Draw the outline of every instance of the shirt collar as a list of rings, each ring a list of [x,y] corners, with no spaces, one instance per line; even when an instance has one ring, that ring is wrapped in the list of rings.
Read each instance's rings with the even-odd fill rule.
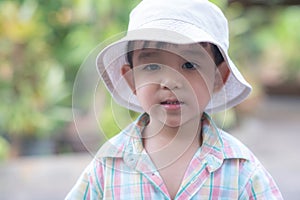
[[[203,159],[205,163],[206,161],[208,172],[212,172],[216,170],[222,165],[224,158],[223,143],[219,130],[212,120],[208,114],[204,113],[204,119],[202,123],[202,134],[203,140],[199,157],[202,161]]]
[[[143,151],[143,146],[141,136],[141,134],[144,128],[149,122],[149,118],[148,114],[144,113],[138,117],[136,121],[132,123],[119,134],[107,141],[100,149],[97,154],[97,158],[112,157],[123,157],[126,163],[126,160],[137,161],[141,155]],[[208,114],[204,113],[204,119],[202,122],[202,132],[203,142],[201,147],[197,153],[198,159],[203,160],[206,164],[207,169],[210,173],[218,169],[226,158],[232,158],[224,151],[224,142],[222,138],[221,131],[217,127],[211,118]],[[246,156],[240,155],[231,155],[234,157],[244,157]]]

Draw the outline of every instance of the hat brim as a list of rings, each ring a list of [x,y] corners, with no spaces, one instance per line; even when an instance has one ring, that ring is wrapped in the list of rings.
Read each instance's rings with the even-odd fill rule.
[[[175,44],[189,44],[203,42],[208,42],[216,45],[220,50],[228,66],[230,73],[228,78],[222,89],[217,92],[213,93],[210,101],[205,110],[205,112],[214,113],[230,108],[240,103],[248,96],[251,91],[251,87],[240,73],[228,55],[226,47],[222,46],[222,44],[218,44],[210,35],[191,24],[185,23],[178,25],[167,22],[166,23],[155,26],[155,24],[148,24],[150,28],[146,26],[137,30],[128,31],[126,36],[106,47],[98,54],[96,63],[101,78],[114,99],[118,104],[131,110],[138,112],[144,112],[137,99],[121,73],[121,67],[125,64],[127,64],[126,55],[128,51],[128,41],[136,41],[140,40],[145,41],[154,41],[165,42]],[[187,29],[189,37],[185,37]],[[169,31],[167,27],[166,24],[169,24]]]

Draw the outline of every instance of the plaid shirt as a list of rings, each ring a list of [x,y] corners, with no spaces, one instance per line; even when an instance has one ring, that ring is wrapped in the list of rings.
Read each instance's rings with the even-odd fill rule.
[[[179,200],[194,199],[259,199],[271,200],[274,199],[283,199],[279,190],[271,176],[253,154],[242,144],[235,138],[216,127],[208,115],[205,115],[206,119],[202,126],[203,139],[203,143],[192,159],[186,171],[180,187],[175,198]],[[165,199],[171,199],[163,180],[143,147],[141,137],[141,133],[145,125],[149,119],[147,115],[143,114],[138,119],[119,134],[104,144],[94,159],[86,169],[66,198],[67,199],[131,199],[152,199],[156,200]]]

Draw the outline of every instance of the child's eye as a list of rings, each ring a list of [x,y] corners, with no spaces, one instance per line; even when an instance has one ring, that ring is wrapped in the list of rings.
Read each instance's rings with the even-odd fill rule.
[[[199,67],[196,63],[188,62],[187,62],[183,64],[182,67],[183,69],[194,70]]]
[[[159,65],[155,64],[149,64],[147,65],[143,68],[143,69],[151,71],[155,70],[159,70],[161,67]]]

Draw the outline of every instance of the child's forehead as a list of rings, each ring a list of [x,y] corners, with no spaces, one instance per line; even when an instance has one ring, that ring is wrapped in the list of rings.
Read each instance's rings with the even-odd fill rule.
[[[177,44],[165,42],[157,41],[130,41],[128,45],[129,51],[140,50],[152,49],[153,50],[163,50],[172,52],[177,53],[182,53],[182,52],[195,54],[196,53],[200,53],[207,52],[207,49],[208,43],[199,43],[181,44]]]

